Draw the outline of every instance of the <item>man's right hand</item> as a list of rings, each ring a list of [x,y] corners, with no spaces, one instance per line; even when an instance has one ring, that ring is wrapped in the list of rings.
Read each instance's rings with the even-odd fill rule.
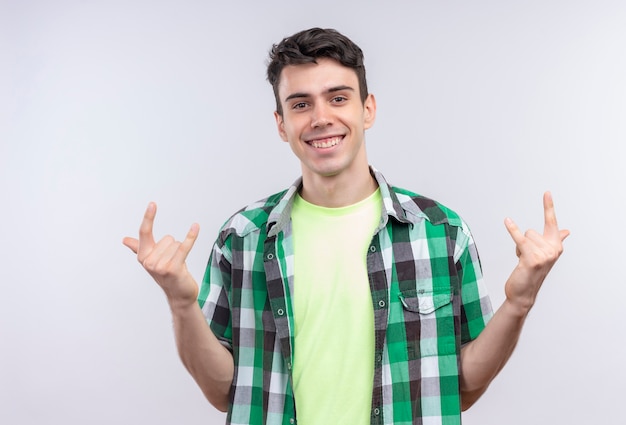
[[[186,307],[196,302],[198,294],[198,286],[188,270],[186,264],[186,259],[196,240],[199,232],[199,225],[194,223],[187,234],[185,240],[181,242],[175,240],[172,236],[168,235],[155,243],[153,235],[153,225],[156,212],[156,204],[151,202],[147,208],[139,230],[139,239],[128,237],[123,238],[123,244],[129,248],[137,255],[137,259],[164,291],[166,295],[171,308]]]

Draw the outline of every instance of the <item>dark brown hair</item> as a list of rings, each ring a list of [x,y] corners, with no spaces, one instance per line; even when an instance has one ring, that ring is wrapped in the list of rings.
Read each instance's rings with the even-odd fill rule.
[[[276,102],[276,109],[279,114],[283,113],[278,93],[278,88],[281,73],[284,67],[290,65],[298,65],[310,63],[317,63],[315,59],[328,58],[335,60],[344,66],[353,69],[357,75],[361,100],[364,104],[368,94],[363,52],[358,46],[345,36],[333,29],[310,28],[283,39],[279,44],[274,44],[269,54],[269,61],[267,69],[267,78],[273,88]]]

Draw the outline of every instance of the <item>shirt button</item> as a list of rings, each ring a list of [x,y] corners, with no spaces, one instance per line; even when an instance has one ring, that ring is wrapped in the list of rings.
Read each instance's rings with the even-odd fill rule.
[[[275,256],[271,253],[270,252],[267,256],[268,261],[269,260],[272,260],[274,257]]]
[[[379,408],[375,408],[374,411],[374,415],[377,416],[380,414],[380,410]]]
[[[295,419],[294,418],[290,418],[290,424],[295,424]]]
[[[382,361],[382,356],[383,355],[379,354],[377,355],[376,356],[376,362],[379,363]]]
[[[283,309],[278,309],[277,312],[278,315],[281,316],[285,313],[284,312]]]
[[[290,370],[291,370],[292,366],[292,365],[289,361],[287,364],[287,369]]]
[[[376,252],[376,247],[372,245],[369,250],[373,253],[374,252]]]
[[[385,302],[384,300],[380,300],[378,303],[378,304],[381,308],[384,307],[385,307]]]

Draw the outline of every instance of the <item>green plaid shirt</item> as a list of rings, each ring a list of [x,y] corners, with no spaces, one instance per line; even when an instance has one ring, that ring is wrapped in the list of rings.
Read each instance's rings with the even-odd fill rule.
[[[466,224],[457,214],[432,200],[389,185],[378,171],[371,169],[380,187],[383,203],[381,219],[367,254],[367,265],[373,305],[375,333],[374,378],[371,408],[371,424],[461,424],[459,376],[460,350],[462,345],[477,337],[492,314],[474,241]],[[199,302],[212,330],[221,342],[232,351],[235,366],[227,424],[297,424],[291,372],[294,355],[293,273],[294,261],[290,214],[294,198],[301,185],[299,179],[289,189],[248,206],[231,217],[222,228],[213,249],[199,296]]]

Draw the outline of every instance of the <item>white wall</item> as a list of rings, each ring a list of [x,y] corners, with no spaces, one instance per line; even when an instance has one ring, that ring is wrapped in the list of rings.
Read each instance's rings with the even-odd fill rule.
[[[460,212],[473,228],[495,306],[502,302],[503,284],[515,262],[514,247],[501,221],[510,214],[522,227],[542,227],[541,193],[552,189],[561,225],[572,230],[564,255],[551,274],[530,317],[515,356],[484,397],[465,417],[465,425],[615,423],[624,394],[624,330],[620,308],[626,293],[622,261],[626,135],[626,3],[619,0],[502,2],[493,0],[428,2],[326,1],[300,3],[284,1],[243,2],[116,0],[3,1],[0,9],[0,424],[218,424],[225,418],[208,405],[177,358],[165,297],[120,242],[123,236],[135,234],[147,202],[159,203],[156,232],[183,236],[192,221],[201,223],[201,235],[189,259],[189,267],[199,280],[218,227],[236,208],[285,187],[299,174],[299,166],[274,129],[272,91],[264,79],[266,51],[282,37],[311,26],[336,27],[364,48],[371,91],[378,96],[378,121],[368,135],[370,161],[394,183],[435,198]]]

